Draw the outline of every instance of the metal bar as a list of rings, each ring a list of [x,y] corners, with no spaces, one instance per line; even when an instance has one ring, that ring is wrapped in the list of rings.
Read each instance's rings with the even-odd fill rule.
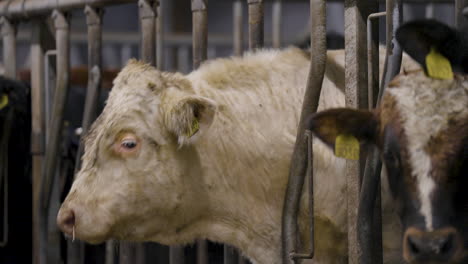
[[[199,264],[207,264],[208,262],[208,241],[206,240],[202,240],[198,239],[197,241],[196,248],[196,263]]]
[[[463,11],[466,6],[467,8],[468,2],[467,0],[455,0],[455,26],[458,28],[462,28],[467,25],[467,18],[464,16]]]
[[[314,225],[314,196],[313,165],[313,134],[310,130],[306,130],[304,136],[305,134],[305,143],[307,147],[307,169],[306,176],[309,180],[308,192],[309,204],[309,214],[310,216],[309,221],[310,221],[309,225],[310,244],[310,248],[308,253],[293,253],[289,256],[294,259],[313,259],[315,252],[315,243],[314,239],[315,237],[314,232],[315,234]]]
[[[375,147],[370,147],[362,182],[358,212],[358,220],[357,228],[359,244],[361,248],[360,264],[374,264],[382,263],[381,215],[380,192],[380,174],[376,175],[376,171],[381,169],[381,165],[378,151]],[[378,39],[378,23],[373,23],[374,19],[385,16],[386,12],[370,14],[367,20],[367,38],[368,60],[368,108],[371,109],[376,105],[379,86],[379,62]]]
[[[387,16],[386,17],[386,55],[384,69],[382,77],[381,86],[379,92],[378,98],[381,98],[385,88],[396,75],[400,72],[402,56],[402,50],[400,44],[396,41],[395,36],[396,31],[399,26],[403,20],[403,5],[402,0],[387,0],[386,7]]]
[[[154,66],[156,62],[156,25],[156,19],[157,13],[156,9],[159,1],[149,0],[139,0],[138,2],[140,18],[141,26],[141,47],[140,51],[142,60]]]
[[[48,245],[47,242],[48,237],[47,232],[48,232],[47,219],[50,206],[51,195],[58,162],[63,123],[63,113],[68,92],[69,74],[69,18],[62,12],[55,10],[52,16],[54,20],[56,31],[57,59],[57,84],[54,97],[53,110],[50,133],[50,138],[46,147],[46,153],[42,175],[41,190],[41,204],[42,214],[41,219],[42,221],[40,242],[41,250],[45,255],[48,250],[59,245]]]
[[[46,15],[56,9],[65,12],[74,9],[81,9],[88,5],[94,7],[99,7],[122,4],[136,2],[136,0],[44,0],[40,1],[34,0],[15,0],[11,1],[0,1],[0,16],[5,16],[11,19],[17,20],[18,19],[29,19],[32,17]]]
[[[164,66],[165,53],[164,52],[164,46],[165,38],[163,22],[163,17],[166,4],[165,0],[159,0],[159,4],[157,8],[156,27],[156,65],[158,69],[163,70]]]
[[[239,257],[236,251],[236,249],[230,246],[226,245],[224,245],[224,250],[223,248],[224,254],[224,259],[223,263],[226,264],[238,264],[238,259]]]
[[[300,121],[298,128],[297,136],[291,163],[283,210],[282,223],[282,256],[284,264],[296,263],[296,259],[291,259],[291,254],[296,254],[298,249],[296,244],[298,236],[297,231],[297,218],[300,200],[307,168],[307,145],[305,141],[304,131],[306,118],[317,110],[325,71],[326,51],[326,0],[310,0],[311,34],[311,43],[315,43],[313,49],[311,47],[311,61],[310,70],[307,82],[307,86],[302,107]]]
[[[426,5],[425,10],[425,18],[434,18],[434,3],[430,2]]]
[[[184,264],[185,262],[184,246],[172,246],[170,247],[169,256],[169,263],[172,264]]]
[[[45,108],[44,106],[45,114],[45,141],[46,145],[48,144],[50,128],[51,112],[53,96],[53,92],[55,91],[56,72],[56,68],[51,70],[52,66],[51,60],[56,60],[57,50],[49,50],[45,53],[44,58],[45,90],[44,94]],[[53,57],[53,59],[50,58]]]
[[[264,43],[264,7],[263,0],[248,0],[249,25],[249,49],[254,50],[263,47]]]
[[[116,243],[114,240],[110,240],[106,242],[106,251],[105,260],[105,264],[114,264],[116,261],[115,252],[116,254]]]
[[[192,32],[193,36],[193,67],[194,69],[198,68],[201,64],[207,57],[207,44],[208,34],[207,29],[208,25],[207,14],[207,8],[208,0],[192,0],[191,5],[193,24]],[[197,264],[203,264],[208,263],[207,248],[207,240],[197,240]]]
[[[372,11],[376,11],[378,8],[377,2],[371,2],[355,0],[345,0],[345,62],[346,66],[345,71],[345,90],[346,106],[354,108],[368,108],[367,81],[368,74],[367,57],[366,19]],[[359,199],[361,181],[361,177],[363,169],[363,159],[356,161],[346,161],[347,202],[348,240],[348,263],[352,264],[359,263],[360,256],[362,253],[362,247],[359,243],[357,228]]]
[[[17,33],[16,25],[9,20],[4,17],[3,16],[0,20],[3,42],[3,55],[4,61],[3,61],[5,69],[5,76],[16,80],[17,69],[16,62],[16,31]]]
[[[463,9],[463,14],[467,19],[468,17],[468,7],[467,7]]]
[[[280,48],[281,46],[281,37],[282,29],[281,31],[282,21],[282,0],[277,0],[273,2],[272,11],[272,39],[273,47],[276,48]]]
[[[233,50],[234,55],[238,56],[242,55],[243,51],[244,36],[243,33],[243,5],[242,0],[237,0],[233,2]]]
[[[33,264],[45,263],[45,255],[40,252],[40,230],[41,226],[40,193],[42,174],[42,168],[45,144],[44,131],[45,126],[44,109],[44,56],[47,50],[54,49],[54,37],[43,20],[32,22],[31,51],[31,98],[32,130],[31,145],[32,157],[33,207]]]
[[[358,213],[357,230],[358,228],[358,239],[361,247],[360,264],[377,264],[383,262],[382,251],[381,208],[380,189],[380,172],[382,168],[382,164],[380,160],[379,152],[377,148],[373,146],[369,150],[366,166],[362,182],[360,199]]]
[[[207,6],[208,0],[192,0],[191,4],[193,17],[193,30],[192,28],[193,36],[193,66],[195,69],[198,68],[202,61],[206,60],[207,56],[207,41],[208,37],[207,30]]]
[[[367,22],[367,32],[368,66],[368,108],[371,109],[375,106],[377,99],[379,87],[379,61],[378,38],[378,23],[373,23],[374,19],[379,18],[386,15],[386,12],[380,12],[369,15]]]
[[[128,242],[121,241],[119,244],[119,263],[122,264],[135,264],[136,258],[137,258],[137,254],[136,243]]]
[[[102,73],[101,69],[102,65],[102,19],[103,11],[86,5],[85,12],[87,21],[88,33],[88,70],[89,74],[88,85],[85,102],[85,107],[82,124],[82,135],[85,135],[88,131],[92,123],[97,118],[97,111],[100,92],[101,78]],[[84,147],[81,141],[79,147],[77,154],[77,158],[75,164],[75,175],[81,167],[81,155],[82,157]]]
[[[82,124],[82,131],[81,135],[86,135],[92,123],[96,118],[100,92],[101,79],[102,49],[102,18],[103,10],[86,6],[84,12],[86,16],[88,32],[88,84],[85,102],[85,106]],[[68,241],[68,261],[73,264],[79,264],[84,263],[85,256],[84,243],[80,241],[73,242]],[[75,163],[75,176],[81,167],[81,158],[84,148],[83,142],[80,140]]]

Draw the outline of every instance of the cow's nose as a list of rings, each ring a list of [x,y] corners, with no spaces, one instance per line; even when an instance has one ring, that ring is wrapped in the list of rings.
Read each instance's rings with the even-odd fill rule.
[[[69,235],[73,235],[73,229],[75,225],[75,214],[73,210],[71,209],[61,209],[58,214],[57,219],[57,223],[59,227],[65,234]]]
[[[404,241],[404,256],[406,261],[411,262],[418,261],[416,262],[425,261],[437,261],[445,263],[448,262],[452,262],[457,250],[462,246],[457,238],[456,230],[452,228],[445,228],[429,232],[427,232],[414,228],[410,228],[405,232]]]

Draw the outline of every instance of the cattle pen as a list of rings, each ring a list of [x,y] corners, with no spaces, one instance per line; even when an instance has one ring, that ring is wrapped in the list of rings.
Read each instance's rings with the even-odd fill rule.
[[[87,86],[81,134],[85,134],[99,113],[100,106],[99,98],[103,92],[101,88],[104,79],[102,53],[104,33],[102,28],[104,12],[110,5],[137,4],[140,33],[131,36],[138,38],[140,59],[161,69],[165,62],[164,44],[168,39],[163,29],[164,6],[168,0],[1,0],[0,5],[4,73],[6,77],[16,79],[18,75],[17,57],[18,27],[20,23],[31,22],[30,51],[31,109],[32,114],[31,133],[33,218],[32,222],[33,254],[32,264],[53,263],[119,263],[124,264],[163,263],[149,251],[163,253],[171,264],[191,263],[204,264],[209,263],[208,241],[196,241],[196,261],[188,261],[183,246],[172,246],[168,248],[153,244],[109,241],[105,245],[93,249],[81,242],[68,240],[66,244],[66,253],[62,255],[63,246],[51,212],[58,203],[53,187],[59,176],[58,170],[64,134],[64,115],[71,77],[70,52],[72,35],[70,24],[72,11],[83,10],[86,18],[87,35],[82,37],[82,42],[87,43]],[[400,70],[402,51],[394,37],[395,30],[403,22],[403,3],[424,4],[429,14],[436,3],[453,4],[455,26],[460,27],[466,23],[465,18],[468,14],[468,0],[442,0],[434,1],[412,0],[388,0],[384,1],[352,0],[337,1],[310,0],[310,20],[311,66],[291,165],[282,218],[282,262],[286,264],[299,263],[301,259],[309,259],[314,257],[314,246],[307,252],[298,252],[297,216],[302,191],[304,187],[310,193],[309,206],[313,213],[312,148],[313,136],[304,129],[304,119],[317,110],[325,68],[327,43],[327,2],[344,2],[344,46],[346,54],[345,88],[346,106],[365,109],[375,108],[385,87]],[[380,202],[380,171],[382,167],[377,149],[368,149],[364,159],[346,162],[347,174],[342,176],[347,178],[348,256],[349,263],[382,263],[382,248]],[[232,0],[232,37],[229,41],[234,55],[242,55],[244,47],[243,23],[248,19],[248,49],[255,50],[264,47],[265,39],[264,33],[265,3],[271,3],[272,31],[269,41],[272,47],[279,48],[288,41],[282,39],[282,9],[285,4],[300,0]],[[208,14],[211,2],[207,0],[192,0],[190,6],[192,14],[192,38],[171,39],[192,47],[191,51],[184,50],[179,55],[192,54],[192,65],[184,68],[198,68],[209,56]],[[385,68],[380,81],[378,68],[379,26],[378,20],[385,16],[387,50]],[[225,264],[248,263],[232,247],[225,245],[222,258]],[[83,146],[79,143],[74,171],[79,170]],[[310,236],[314,237],[314,220],[312,216]],[[248,11],[248,17],[244,20],[243,13],[244,6]],[[100,258],[94,258],[91,252],[100,252]],[[307,176],[309,185],[305,187]],[[214,40],[225,43],[223,39]]]

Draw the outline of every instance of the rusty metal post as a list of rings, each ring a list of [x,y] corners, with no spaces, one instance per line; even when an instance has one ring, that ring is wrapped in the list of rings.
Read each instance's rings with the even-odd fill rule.
[[[376,105],[379,87],[379,51],[378,20],[376,19],[386,15],[386,12],[378,12],[370,15],[367,20],[367,47],[368,51],[367,55],[368,61],[368,108],[371,109]],[[372,21],[377,20],[376,24]]]
[[[467,18],[463,15],[463,11],[466,6],[467,8],[468,2],[467,0],[455,0],[455,26],[458,28],[462,28],[467,25]]]
[[[276,0],[273,2],[272,11],[272,40],[273,48],[280,48],[281,46],[281,37],[282,29],[281,31],[282,23],[282,0]]]
[[[41,254],[45,254],[49,251],[59,252],[58,245],[48,244],[48,216],[50,205],[52,192],[52,188],[56,174],[62,136],[63,120],[63,115],[68,92],[69,74],[70,63],[69,58],[69,45],[70,41],[69,28],[69,17],[65,14],[59,11],[55,10],[52,16],[53,17],[56,31],[57,62],[57,83],[54,98],[51,123],[48,143],[46,149],[44,165],[42,173],[41,192],[41,234],[40,238]]]
[[[163,17],[166,4],[165,0],[159,0],[159,4],[157,8],[156,15],[157,15],[156,22],[156,67],[161,70],[163,69],[164,65],[165,54],[164,51],[164,30]]]
[[[224,245],[224,259],[223,263],[226,264],[238,264],[238,259],[239,257],[235,249],[235,248],[232,247],[227,245]]]
[[[182,246],[172,246],[170,247],[169,258],[169,263],[172,264],[184,264],[185,262],[184,247]]]
[[[345,90],[346,106],[354,108],[368,108],[368,103],[367,86],[368,78],[367,73],[368,69],[367,60],[367,42],[366,33],[367,29],[366,25],[367,19],[371,12],[378,10],[378,1],[373,1],[345,0],[345,63],[346,67],[345,72]],[[357,232],[358,214],[361,180],[361,176],[363,172],[363,160],[362,156],[360,161],[347,161],[346,166],[347,192],[347,200],[348,242],[348,263],[352,264],[359,263],[360,255],[362,254]]]
[[[207,30],[207,6],[208,0],[192,0],[191,5],[193,24],[192,35],[193,33],[193,65],[194,69],[198,68],[202,61],[206,60],[207,56],[207,41],[208,37]]]
[[[44,79],[44,57],[47,50],[55,49],[55,42],[53,34],[46,25],[43,20],[39,20],[32,23],[31,50],[31,106],[32,125],[31,146],[32,157],[33,207],[33,258],[32,263],[37,264],[46,263],[45,255],[40,250],[40,231],[41,225],[40,194],[42,171],[42,167],[45,149],[45,124],[44,101],[45,84]]]
[[[201,64],[207,57],[207,46],[208,34],[207,29],[208,25],[207,14],[207,8],[208,0],[192,0],[191,5],[193,25],[192,31],[193,37],[193,67],[194,69],[198,68]],[[207,248],[207,240],[197,240],[197,264],[203,264],[208,263]]]
[[[296,141],[290,167],[288,183],[284,203],[282,221],[282,254],[283,264],[297,263],[296,257],[313,257],[311,256],[304,256],[298,252],[299,249],[297,243],[298,239],[297,218],[301,196],[308,165],[308,155],[313,153],[312,150],[308,154],[308,146],[306,143],[308,139],[305,135],[305,119],[317,110],[325,71],[326,55],[326,0],[310,0],[311,32],[311,43],[315,43],[311,51],[311,61],[310,70],[299,123]],[[314,226],[311,226],[311,233]]]
[[[156,61],[156,23],[157,9],[158,1],[152,0],[138,0],[139,11],[141,24],[141,59],[146,62],[152,64],[150,65],[155,65]]]
[[[249,25],[249,49],[254,50],[263,47],[264,43],[264,7],[263,0],[248,0]]]
[[[16,31],[17,33],[16,24],[4,17],[3,16],[0,20],[3,42],[3,53],[5,72],[5,76],[11,78],[15,79],[16,77],[17,66],[16,65]]]
[[[381,86],[379,92],[378,98],[381,98],[383,92],[385,88],[396,75],[400,72],[402,56],[402,50],[400,45],[395,38],[395,34],[397,29],[402,22],[403,18],[403,5],[402,0],[386,0],[386,14],[387,12],[386,21],[386,55],[384,69],[382,76]]]
[[[243,5],[242,0],[237,0],[233,2],[233,51],[234,55],[238,56],[242,55],[243,51],[244,38],[243,33]]]

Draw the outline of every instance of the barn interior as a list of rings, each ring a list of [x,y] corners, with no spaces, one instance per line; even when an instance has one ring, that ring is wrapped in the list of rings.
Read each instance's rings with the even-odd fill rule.
[[[222,57],[237,56],[256,48],[282,48],[293,45],[312,50],[310,39],[310,5],[315,1],[287,0],[256,1],[224,0],[198,1],[168,0],[120,0],[116,1],[74,0],[67,6],[67,1],[31,0],[0,0],[0,11],[3,42],[0,42],[1,75],[21,82],[23,90],[18,93],[17,116],[12,119],[0,108],[0,248],[0,263],[9,264],[37,263],[155,264],[205,264],[209,263],[240,264],[249,262],[232,247],[201,240],[192,245],[171,247],[152,243],[137,243],[110,241],[96,246],[66,239],[56,225],[57,212],[70,187],[78,167],[81,153],[80,137],[103,107],[114,77],[130,58],[140,58],[165,71],[188,73],[197,67],[201,61]],[[430,0],[395,1],[403,13],[402,22],[422,18],[433,18],[449,25],[462,27],[468,25],[461,14],[468,1]],[[359,1],[344,0],[327,1],[327,48],[332,49],[345,49],[345,11]],[[258,47],[254,45],[249,34],[253,27],[249,20],[249,5],[259,4],[262,9]],[[63,93],[60,81],[62,62],[71,73],[68,92]],[[383,17],[378,23],[378,42],[383,46],[386,42],[386,21]],[[102,83],[93,83],[92,64],[99,65],[102,76]],[[66,40],[70,40],[68,49],[63,52],[55,48],[62,38]],[[207,23],[196,25],[195,13],[205,13]],[[372,13],[385,11],[388,4],[381,0]],[[55,103],[61,96],[64,109],[59,118],[53,114],[61,107]],[[207,37],[206,46],[199,47],[196,38]],[[49,170],[56,180],[44,178],[44,170]],[[96,34],[89,32],[95,24],[102,25]],[[149,12],[150,24],[143,24],[145,12]],[[67,29],[66,34],[57,29],[65,25]],[[142,42],[151,45],[149,49],[142,48]],[[47,234],[47,239],[42,239],[41,230]],[[70,56],[68,61],[60,61],[64,56]],[[64,15],[65,22],[55,18]],[[94,99],[86,99],[94,91]],[[201,8],[194,10],[199,1]],[[51,183],[46,188],[44,182]],[[88,100],[95,105],[89,106]],[[27,11],[41,5],[33,11]],[[53,145],[55,150],[48,148]]]

